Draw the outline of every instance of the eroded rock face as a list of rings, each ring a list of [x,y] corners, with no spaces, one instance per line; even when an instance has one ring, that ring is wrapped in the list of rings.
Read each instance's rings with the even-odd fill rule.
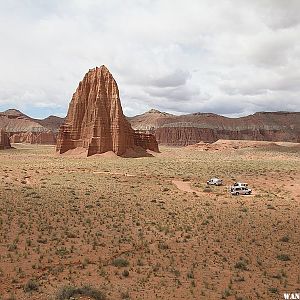
[[[11,147],[11,146],[9,138],[6,132],[2,129],[0,131],[0,148],[1,150],[6,149],[12,148]]]
[[[208,128],[186,127],[171,127],[166,126],[159,128],[155,131],[155,135],[158,143],[171,146],[183,146],[192,145],[197,143],[201,141],[209,143],[213,143],[220,139],[229,140],[243,140],[266,141],[275,141],[296,142],[300,142],[300,137],[294,136],[283,130],[259,129],[238,129],[234,130],[230,129],[216,129]]]
[[[143,148],[144,149],[148,149],[155,152],[159,152],[158,144],[154,135],[149,133],[144,133],[136,131],[134,134],[134,142],[136,146],[139,146]]]
[[[118,155],[124,155],[127,150],[136,148],[134,141],[135,134],[129,123],[123,114],[119,96],[119,90],[116,82],[111,74],[105,66],[101,66],[91,70],[84,76],[72,98],[69,108],[65,123],[60,127],[57,145],[57,152],[63,153],[69,150],[79,148],[83,148],[87,150],[87,156],[95,154],[100,154],[108,151],[112,151]]]
[[[47,131],[49,132],[25,132],[17,133],[13,134],[10,138],[11,143],[23,143],[36,144],[55,145],[56,143],[56,134],[51,131]]]

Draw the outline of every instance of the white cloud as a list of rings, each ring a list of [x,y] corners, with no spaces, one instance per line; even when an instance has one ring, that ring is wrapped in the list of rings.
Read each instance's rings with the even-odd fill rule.
[[[296,0],[260,0],[250,1],[242,0],[206,1],[190,0],[186,2],[179,0],[114,0],[108,1],[82,0],[40,1],[34,0],[20,1],[14,0],[8,1],[0,0],[0,32],[2,39],[0,51],[0,110],[9,107],[36,107],[51,108],[51,113],[66,111],[72,94],[88,69],[104,64],[111,70],[119,85],[124,112],[131,115],[142,112],[152,107],[168,111],[185,113],[199,111],[213,112],[230,115],[240,115],[261,110],[300,110],[299,90],[300,48],[300,22],[298,17],[300,13],[300,2]]]

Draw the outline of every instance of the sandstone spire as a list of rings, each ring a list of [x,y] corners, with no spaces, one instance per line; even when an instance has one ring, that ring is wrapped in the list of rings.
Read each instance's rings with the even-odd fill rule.
[[[59,133],[57,145],[57,152],[63,153],[71,149],[79,148],[83,148],[87,150],[87,156],[112,151],[119,155],[123,155],[127,150],[136,148],[135,141],[137,140],[139,144],[144,145],[146,143],[140,143],[141,138],[136,134],[123,114],[119,96],[119,92],[117,84],[113,77],[107,68],[103,66],[92,69],[84,76],[72,98],[66,119],[65,124],[61,126]]]

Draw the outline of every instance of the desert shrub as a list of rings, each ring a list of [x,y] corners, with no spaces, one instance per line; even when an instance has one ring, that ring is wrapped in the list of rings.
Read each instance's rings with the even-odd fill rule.
[[[69,254],[69,252],[66,247],[61,247],[56,249],[56,254],[60,256],[65,256]]]
[[[16,296],[14,296],[16,295],[12,293],[8,296],[7,300],[17,300]]]
[[[289,236],[284,236],[279,240],[282,242],[289,242]]]
[[[224,293],[223,291],[222,299],[224,299],[230,296],[231,295],[231,291],[229,289],[225,289]]]
[[[209,192],[207,193],[212,192],[212,190],[210,186],[206,186],[203,190],[203,192]]]
[[[278,256],[277,254],[277,259],[283,261],[290,261],[291,260],[289,256],[290,255],[284,254],[279,254]]]
[[[126,259],[122,258],[117,258],[113,260],[112,264],[116,267],[126,267],[130,264],[129,263]]]
[[[65,286],[60,289],[57,294],[55,299],[58,300],[68,300],[74,298],[74,297],[83,296],[89,297],[95,300],[105,300],[106,298],[105,294],[101,291],[95,288],[88,286],[81,287]]]
[[[12,245],[11,243],[8,247],[8,251],[13,251],[17,250],[17,246],[14,242]]]
[[[127,292],[122,292],[121,295],[121,299],[130,299],[129,293],[126,291]]]
[[[159,242],[158,247],[159,249],[164,250],[169,249],[169,247],[166,243],[162,242]]]
[[[267,209],[274,209],[275,210],[276,209],[273,205],[269,204],[267,204]]]
[[[237,262],[236,263],[234,267],[241,270],[247,270],[247,263],[243,260],[241,260]]]
[[[27,282],[24,286],[24,291],[27,292],[38,291],[39,287],[38,283],[35,280],[31,279],[27,281]]]
[[[243,212],[248,212],[248,208],[247,207],[243,207],[239,210]]]
[[[269,290],[270,292],[274,294],[278,294],[278,289],[274,287],[270,287]]]
[[[129,275],[129,271],[128,270],[124,270],[122,273],[122,274],[124,277],[128,277]]]

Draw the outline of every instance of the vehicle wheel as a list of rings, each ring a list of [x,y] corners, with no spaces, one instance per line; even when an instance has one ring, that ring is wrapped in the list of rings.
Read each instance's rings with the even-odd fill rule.
[[[239,192],[236,192],[237,197],[239,194]]]

